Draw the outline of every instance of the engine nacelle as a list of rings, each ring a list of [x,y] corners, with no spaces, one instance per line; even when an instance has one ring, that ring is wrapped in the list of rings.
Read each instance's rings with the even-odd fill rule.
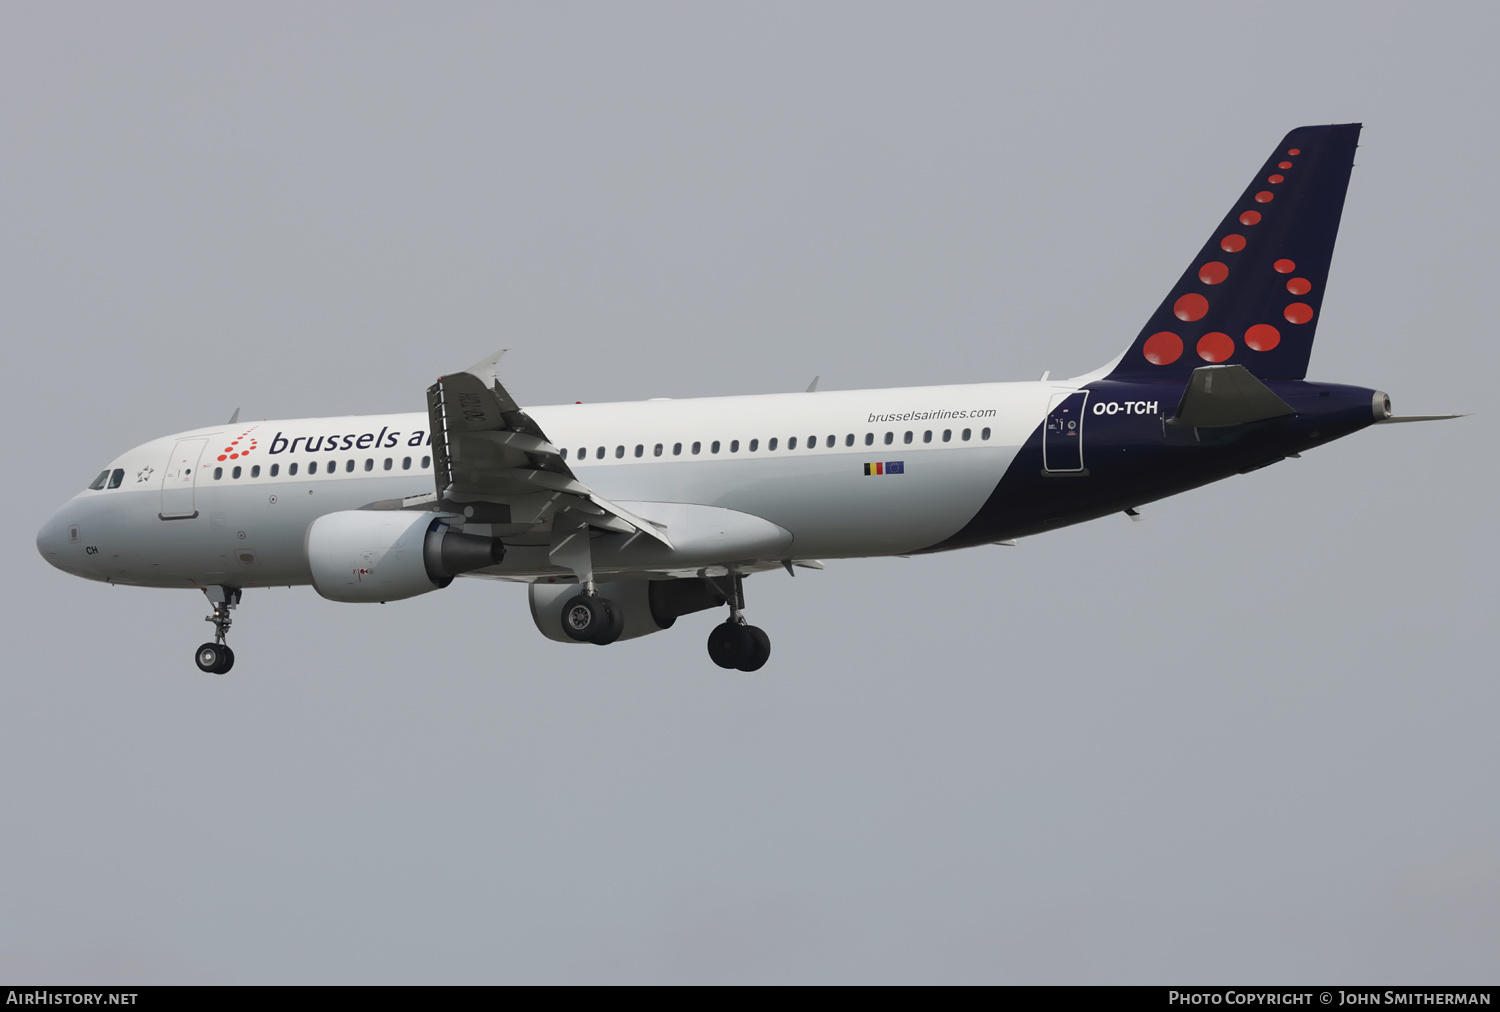
[[[624,611],[624,630],[619,639],[639,637],[669,628],[683,615],[725,605],[725,598],[704,579],[680,579],[619,581],[596,584],[597,593],[614,607]],[[583,589],[576,583],[560,584],[531,583],[529,597],[534,622],[543,635],[558,642],[574,644],[578,642],[562,632],[561,618],[563,605]]]
[[[498,564],[505,551],[499,539],[462,533],[449,527],[447,520],[424,511],[356,510],[325,514],[310,524],[305,537],[305,552],[315,589],[325,598],[345,602],[382,602],[408,598],[447,586],[458,575]]]

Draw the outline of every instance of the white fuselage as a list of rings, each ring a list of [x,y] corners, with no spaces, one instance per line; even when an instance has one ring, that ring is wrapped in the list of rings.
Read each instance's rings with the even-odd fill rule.
[[[785,556],[802,559],[906,554],[939,543],[964,527],[984,504],[1054,399],[1079,388],[1076,381],[1001,383],[538,407],[527,409],[581,481],[598,495],[655,519],[664,504],[699,504],[747,514],[778,526],[792,537]],[[118,583],[164,587],[297,585],[311,582],[303,541],[310,523],[325,514],[434,492],[429,426],[425,413],[241,422],[178,433],[136,447],[112,461],[109,471],[124,472],[118,487],[82,491],[54,515],[37,538],[39,547],[51,563],[77,575]],[[520,545],[484,575],[525,580],[551,573],[544,549]]]

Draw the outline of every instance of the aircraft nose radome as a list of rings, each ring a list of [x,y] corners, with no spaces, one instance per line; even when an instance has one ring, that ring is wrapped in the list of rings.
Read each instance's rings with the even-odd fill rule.
[[[63,508],[53,513],[41,527],[36,538],[37,549],[43,558],[55,567],[67,571],[65,563],[65,548],[68,543],[68,521]]]

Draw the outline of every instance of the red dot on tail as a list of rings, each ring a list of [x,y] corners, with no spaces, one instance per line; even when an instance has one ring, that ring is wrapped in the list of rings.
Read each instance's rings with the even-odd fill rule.
[[[1190,293],[1180,297],[1174,304],[1174,315],[1181,320],[1188,322],[1200,320],[1207,312],[1209,307],[1208,302],[1203,296],[1195,293]]]
[[[1144,344],[1143,353],[1147,360],[1156,365],[1168,365],[1176,361],[1183,353],[1183,342],[1179,336],[1171,332],[1159,332],[1148,337]]]
[[[1305,295],[1311,290],[1311,283],[1305,278],[1298,277],[1292,279],[1287,282],[1286,288],[1288,292],[1294,295]]]
[[[228,446],[224,448],[224,452],[227,453],[234,451],[232,446]]]
[[[1271,202],[1274,198],[1274,194],[1269,191],[1261,191],[1256,193],[1254,198],[1257,203],[1261,203],[1263,204]]]
[[[226,455],[221,454],[217,458],[218,461],[224,461],[227,459]]]
[[[1267,324],[1256,324],[1247,329],[1244,339],[1247,346],[1253,350],[1262,352],[1273,350],[1280,342],[1280,333],[1274,326]]]
[[[1234,342],[1227,334],[1220,332],[1211,332],[1202,336],[1197,343],[1197,352],[1202,359],[1211,363],[1216,363],[1224,361],[1231,357],[1234,351]]]
[[[1293,167],[1293,163],[1289,161],[1283,161],[1278,163],[1278,168],[1284,170],[1289,169]]]
[[[1297,156],[1301,154],[1301,150],[1298,148],[1292,148],[1287,150],[1287,154],[1291,156]]]
[[[1285,274],[1290,273],[1295,270],[1295,263],[1291,259],[1279,259],[1273,264],[1273,268],[1276,272]]]
[[[1284,176],[1277,174],[1273,174],[1268,177],[1268,182],[1272,184],[1278,184],[1284,182]]]
[[[1244,237],[1238,234],[1230,234],[1221,239],[1220,248],[1227,252],[1234,253],[1243,250],[1246,244]]]
[[[236,459],[241,455],[237,453],[233,453],[229,455],[229,459]]]
[[[1239,216],[1240,223],[1247,226],[1255,225],[1261,221],[1262,216],[1260,212],[1253,210],[1247,210]]]
[[[1228,269],[1226,265],[1220,262],[1215,261],[1204,264],[1200,269],[1198,275],[1201,282],[1210,285],[1215,285],[1223,282],[1228,277]]]
[[[1284,312],[1285,319],[1294,324],[1304,324],[1310,321],[1314,315],[1312,307],[1301,302],[1288,305]]]

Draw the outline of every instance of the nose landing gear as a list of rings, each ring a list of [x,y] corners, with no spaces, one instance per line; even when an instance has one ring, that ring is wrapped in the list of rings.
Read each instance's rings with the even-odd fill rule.
[[[194,660],[204,673],[225,674],[233,667],[234,653],[225,642],[228,630],[232,622],[230,611],[238,605],[242,593],[239,588],[216,586],[204,588],[204,593],[212,605],[213,613],[204,619],[215,625],[215,641],[198,646]]]
[[[732,573],[726,581],[710,580],[729,602],[730,616],[725,622],[712,630],[706,644],[711,660],[722,668],[753,672],[764,666],[770,655],[769,637],[762,629],[748,624],[743,616],[744,600],[741,573]]]

